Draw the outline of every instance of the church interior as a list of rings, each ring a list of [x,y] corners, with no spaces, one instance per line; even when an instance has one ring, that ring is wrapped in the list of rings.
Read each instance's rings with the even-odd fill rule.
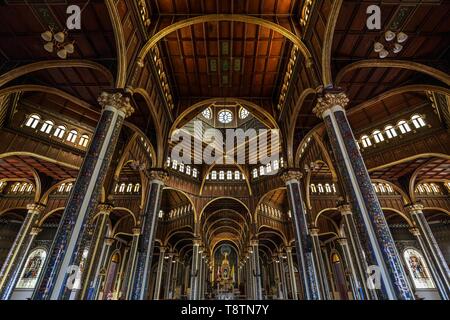
[[[330,0],[135,0],[70,1],[81,14],[72,17],[67,2],[2,0],[0,10],[0,300],[450,300],[450,2],[441,0],[370,1]],[[245,151],[243,162],[220,152],[226,142],[208,140],[206,132],[256,132],[231,149]],[[278,136],[270,138],[270,153],[278,155],[270,161],[255,161],[261,153],[259,142],[275,131]],[[177,134],[196,145],[179,156]],[[184,161],[185,157],[199,159],[212,148],[215,161]]]

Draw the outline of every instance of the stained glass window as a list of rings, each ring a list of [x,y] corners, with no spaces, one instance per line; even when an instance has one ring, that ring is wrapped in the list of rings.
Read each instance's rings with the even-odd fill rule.
[[[23,289],[34,289],[38,280],[44,264],[45,258],[46,260],[47,252],[43,249],[37,249],[32,251],[29,256],[26,262],[18,283],[16,287]]]
[[[413,282],[416,289],[426,289],[435,288],[435,285],[430,275],[429,269],[424,260],[422,255],[416,250],[411,248],[405,250],[403,255]]]
[[[218,118],[219,122],[224,123],[222,124],[227,124],[231,123],[233,119],[233,115],[231,111],[226,109],[222,110],[218,113]]]

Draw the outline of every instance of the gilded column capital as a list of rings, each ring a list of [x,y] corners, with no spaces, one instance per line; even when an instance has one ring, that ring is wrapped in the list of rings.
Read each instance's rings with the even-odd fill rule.
[[[108,215],[113,211],[114,207],[112,205],[103,203],[101,204],[99,204],[98,207],[99,213],[102,214]]]
[[[28,204],[26,208],[27,208],[28,213],[33,214],[37,214],[35,215],[42,213],[44,211],[45,207],[44,205],[33,203],[35,204]]]
[[[348,243],[346,238],[338,238],[337,241],[338,244],[342,246],[346,246]]]
[[[302,179],[303,175],[299,170],[287,170],[283,172],[280,177],[285,184],[287,184],[294,181],[298,182]]]
[[[110,238],[106,238],[105,240],[105,244],[108,246],[112,246],[115,240],[115,239]]]
[[[102,107],[104,109],[108,107],[113,108],[125,114],[125,118],[129,117],[134,113],[134,109],[130,103],[130,98],[126,96],[120,92],[111,92],[113,93],[106,92],[102,92],[99,98],[98,97],[98,102]]]
[[[166,183],[169,177],[167,172],[164,170],[150,170],[149,172],[150,180],[153,181],[158,181],[164,184]]]
[[[250,241],[250,245],[253,246],[258,246],[259,245],[259,241],[256,239],[254,239]]]
[[[30,232],[30,235],[36,236],[44,229],[37,227],[33,227]]]
[[[136,227],[137,228],[133,228],[132,230],[133,236],[139,236],[141,233],[141,229]]]
[[[343,204],[339,206],[338,205],[338,209],[342,216],[347,215],[352,215],[351,206],[348,204]]]
[[[417,237],[421,235],[420,230],[417,228],[414,227],[409,229],[410,233]]]
[[[287,254],[288,253],[292,253],[292,247],[288,246],[290,247],[286,247],[285,249]]]
[[[319,229],[317,228],[310,228],[309,231],[311,236],[318,236],[319,234]]]
[[[415,204],[411,204],[405,207],[405,209],[409,212],[407,213],[414,214],[418,214],[423,212],[424,206],[421,204],[417,203]]]
[[[195,246],[199,246],[199,248],[202,244],[202,243],[201,239],[193,239],[193,245]]]
[[[315,108],[314,107],[313,112],[318,118],[323,118],[325,112],[336,106],[339,106],[345,109],[349,102],[349,99],[345,93],[339,88],[329,88],[327,89],[320,89],[318,93],[317,104]]]

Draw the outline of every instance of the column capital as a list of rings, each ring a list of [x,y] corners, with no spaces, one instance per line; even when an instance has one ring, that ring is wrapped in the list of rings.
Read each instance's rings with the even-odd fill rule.
[[[408,212],[408,213],[412,214],[416,214],[424,212],[423,211],[424,207],[423,205],[419,203],[414,203],[416,204],[411,204],[407,206],[405,206],[405,208]]]
[[[44,229],[37,227],[33,227],[30,232],[30,235],[36,236]]]
[[[288,169],[282,173],[281,176],[280,176],[284,183],[287,184],[293,181],[297,181],[298,182],[302,179],[303,175],[300,170],[294,169]]]
[[[202,244],[202,242],[200,238],[197,238],[193,239],[193,245],[196,246],[201,246]]]
[[[349,99],[344,91],[340,88],[321,88],[318,92],[317,104],[313,111],[313,112],[317,117],[322,118],[324,117],[324,113],[334,107],[339,106],[345,109],[349,102]]]
[[[105,244],[108,246],[112,246],[115,240],[115,239],[110,238],[106,238],[105,240]]]
[[[337,243],[341,245],[342,246],[344,246],[348,244],[347,238],[338,238],[337,241]]]
[[[141,229],[137,227],[136,227],[132,229],[133,235],[134,236],[139,236],[141,233]]]
[[[98,205],[98,209],[100,214],[102,214],[109,215],[112,211],[115,208],[112,205],[104,203],[102,203]]]
[[[134,109],[130,103],[130,98],[124,94],[120,92],[102,92],[98,99],[98,103],[102,106],[103,109],[107,108],[113,108],[125,114],[125,118],[129,117],[134,113]]]
[[[162,247],[159,247],[160,251],[160,253],[165,253],[168,248],[164,246],[160,246]]]
[[[418,228],[412,227],[414,228],[410,228],[409,230],[411,233],[412,234],[417,237],[421,235],[420,230]]]
[[[319,228],[310,228],[309,231],[311,236],[318,236],[319,234]]]
[[[289,247],[285,247],[286,254],[287,253],[292,253],[292,247],[288,246]]]
[[[258,239],[253,239],[250,241],[250,245],[253,246],[258,246],[259,244],[259,243]]]
[[[28,204],[26,208],[27,208],[28,212],[28,213],[35,214],[39,214],[43,212],[45,208],[45,206],[40,204],[34,203],[32,204]]]
[[[156,180],[161,182],[164,184],[166,183],[169,177],[168,174],[165,170],[159,169],[161,170],[153,169],[151,170],[149,170],[150,181],[154,181]]]
[[[352,215],[351,206],[348,204],[342,204],[337,207],[337,208],[340,212],[342,216],[347,215]]]

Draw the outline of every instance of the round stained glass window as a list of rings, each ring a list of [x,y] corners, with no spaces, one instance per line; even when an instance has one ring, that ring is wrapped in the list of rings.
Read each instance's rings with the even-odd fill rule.
[[[222,124],[227,124],[231,123],[233,119],[233,115],[231,111],[224,109],[226,110],[221,110],[218,114],[218,118],[219,122],[224,123]]]
[[[203,117],[207,119],[211,119],[212,115],[211,108],[206,108],[202,113]]]
[[[247,118],[249,115],[249,111],[246,109],[242,107],[241,108],[239,112],[239,116],[241,120],[242,118],[242,120]]]

